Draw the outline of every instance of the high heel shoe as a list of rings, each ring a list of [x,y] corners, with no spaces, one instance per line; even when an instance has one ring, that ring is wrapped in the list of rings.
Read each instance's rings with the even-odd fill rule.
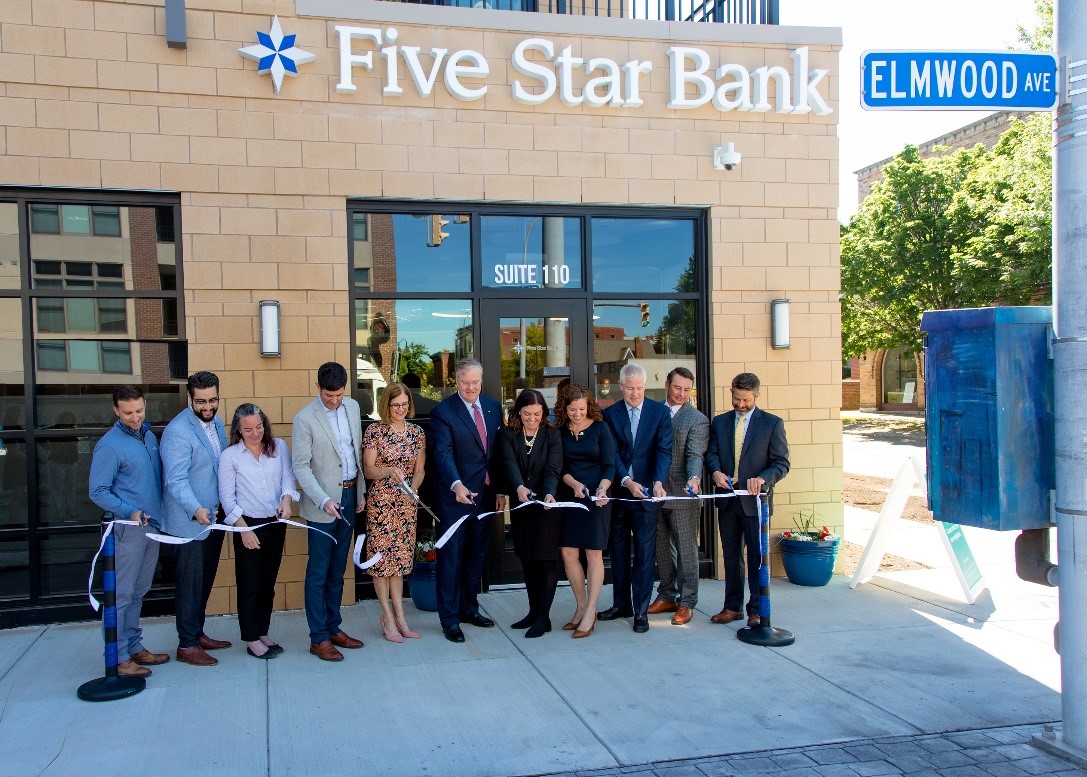
[[[588,630],[575,629],[571,637],[575,639],[585,638],[591,635],[595,629],[596,619]]]
[[[422,638],[420,634],[410,629],[407,625],[406,620],[402,623],[398,621],[396,623],[396,628],[403,637],[413,639],[417,639]]]
[[[562,627],[562,630],[567,631],[572,631],[576,630],[580,622],[580,617],[579,619],[575,612],[575,616],[567,623]]]
[[[384,637],[387,640],[394,643],[404,643],[404,638],[393,624],[387,622],[382,618],[380,623]]]

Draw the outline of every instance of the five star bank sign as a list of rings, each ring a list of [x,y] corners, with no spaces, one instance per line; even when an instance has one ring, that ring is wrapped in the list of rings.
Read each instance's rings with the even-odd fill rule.
[[[1032,52],[866,51],[861,58],[861,106],[868,110],[899,109],[943,110],[1003,110],[1046,111],[1056,108],[1059,95],[1057,58],[1052,54]]]

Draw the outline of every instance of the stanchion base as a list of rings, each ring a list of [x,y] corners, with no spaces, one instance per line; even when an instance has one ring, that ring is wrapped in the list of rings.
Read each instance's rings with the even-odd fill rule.
[[[795,636],[789,631],[784,629],[761,625],[757,626],[740,628],[736,633],[738,639],[748,644],[770,647],[779,647],[791,645],[795,642]]]
[[[144,677],[121,676],[106,676],[83,683],[77,690],[77,695],[81,700],[94,702],[115,700],[134,695],[145,689],[146,681]]]

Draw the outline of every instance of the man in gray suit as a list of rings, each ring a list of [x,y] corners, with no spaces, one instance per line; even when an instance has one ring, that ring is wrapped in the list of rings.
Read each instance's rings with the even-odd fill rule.
[[[365,489],[360,451],[361,439],[361,411],[358,402],[345,395],[348,378],[347,370],[339,363],[329,362],[319,366],[317,376],[318,396],[295,415],[292,428],[293,468],[301,493],[300,510],[303,517],[323,532],[308,531],[309,551],[304,589],[305,608],[310,634],[310,653],[325,661],[343,661],[343,655],[337,648],[362,649],[363,642],[346,634],[340,627],[342,620],[340,610],[346,565],[351,548],[356,516],[364,511]]]
[[[741,373],[734,378],[731,385],[732,411],[717,416],[712,420],[706,462],[715,486],[725,489],[745,490],[756,493],[766,487],[769,512],[773,513],[773,486],[787,474],[790,467],[789,452],[782,419],[755,406],[760,391],[760,381],[754,373]],[[726,623],[743,618],[744,552],[746,548],[749,595],[746,612],[748,626],[759,626],[759,569],[762,557],[760,545],[760,520],[753,495],[719,500],[718,517],[725,569],[725,598],[723,610],[710,618],[715,623]]]
[[[225,533],[207,529],[219,518],[218,459],[226,444],[223,422],[217,415],[219,403],[219,379],[213,372],[201,371],[189,376],[187,384],[190,407],[180,412],[164,429],[160,446],[164,483],[164,501],[163,529],[165,533],[191,541],[175,546],[175,608],[179,645],[176,656],[179,661],[198,666],[213,666],[219,662],[205,651],[230,648],[231,642],[208,637],[203,630],[207,605],[214,582]]]
[[[673,613],[672,625],[685,625],[691,621],[698,594],[698,536],[701,501],[676,501],[664,502],[658,518],[656,548],[656,561],[660,576],[657,599],[648,608],[648,614]],[[670,495],[697,495],[700,491],[703,460],[709,437],[709,420],[689,402],[694,383],[694,374],[686,368],[677,366],[666,377],[666,403],[671,413],[673,433],[672,459],[665,487]]]

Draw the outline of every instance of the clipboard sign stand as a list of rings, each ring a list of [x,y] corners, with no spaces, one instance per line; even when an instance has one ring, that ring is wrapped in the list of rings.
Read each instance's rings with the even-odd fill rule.
[[[886,553],[885,546],[891,528],[901,517],[912,489],[916,485],[927,491],[927,481],[923,463],[909,456],[901,465],[874,526],[868,542],[863,551],[856,571],[850,583],[850,588],[854,589],[860,584],[868,581],[878,572],[880,564]],[[972,604],[987,586],[960,526],[936,520],[934,526],[949,557],[967,603]]]

